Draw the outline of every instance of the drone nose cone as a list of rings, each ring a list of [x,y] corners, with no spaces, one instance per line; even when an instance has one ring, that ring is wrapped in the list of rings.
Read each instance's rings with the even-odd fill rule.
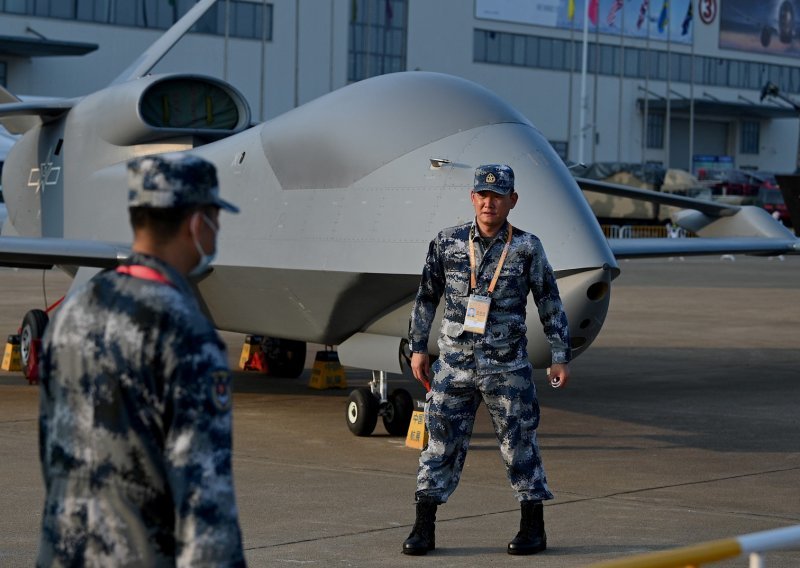
[[[611,282],[618,273],[617,269],[610,267],[601,267],[558,277],[558,285],[560,294],[569,325],[571,345],[573,358],[578,356],[589,347],[598,335],[604,323],[610,303]],[[551,347],[542,334],[532,334],[528,347],[530,359],[536,368],[543,368],[550,365]],[[530,330],[542,327],[538,320],[538,313],[536,309],[528,311],[527,324]]]

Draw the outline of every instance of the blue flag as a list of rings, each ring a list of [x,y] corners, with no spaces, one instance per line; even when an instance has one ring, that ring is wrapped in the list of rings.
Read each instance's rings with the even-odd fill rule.
[[[661,12],[659,17],[657,26],[659,33],[663,33],[669,24],[669,0],[664,0]]]
[[[693,1],[695,0],[690,0],[686,14],[682,23],[682,30],[681,35],[688,35],[689,28],[693,18]]]

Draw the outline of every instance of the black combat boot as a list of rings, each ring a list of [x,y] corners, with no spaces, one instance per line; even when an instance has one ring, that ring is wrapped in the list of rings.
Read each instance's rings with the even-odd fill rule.
[[[402,553],[410,555],[425,555],[427,552],[435,549],[435,522],[438,503],[427,499],[421,498],[416,504],[416,521],[409,536],[403,544],[403,548]]]
[[[541,501],[521,501],[521,514],[520,529],[517,535],[508,545],[508,553],[514,555],[528,555],[537,553],[546,549],[546,535],[544,527],[543,514],[543,506]]]

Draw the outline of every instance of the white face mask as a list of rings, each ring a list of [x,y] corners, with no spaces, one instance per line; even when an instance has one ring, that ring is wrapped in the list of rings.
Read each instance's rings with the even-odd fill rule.
[[[218,228],[210,218],[205,213],[198,213],[202,216],[202,220],[213,230],[215,237],[215,244],[213,252],[209,254],[205,253],[196,235],[192,230],[193,242],[200,256],[198,263],[188,274],[189,277],[199,276],[205,272],[216,257],[216,237],[218,232]]]

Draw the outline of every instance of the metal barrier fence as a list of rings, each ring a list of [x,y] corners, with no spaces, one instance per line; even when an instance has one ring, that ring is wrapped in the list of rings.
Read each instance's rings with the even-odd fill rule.
[[[637,555],[617,560],[606,561],[592,564],[586,568],[695,568],[707,563],[736,557],[743,554],[749,554],[749,568],[766,568],[763,552],[800,548],[800,525],[744,535],[734,538],[719,540],[671,550]]]
[[[666,226],[656,225],[601,225],[602,230],[607,238],[621,239],[630,238],[665,238],[669,236]],[[676,228],[674,235],[681,238],[694,237],[695,235],[682,228]]]

